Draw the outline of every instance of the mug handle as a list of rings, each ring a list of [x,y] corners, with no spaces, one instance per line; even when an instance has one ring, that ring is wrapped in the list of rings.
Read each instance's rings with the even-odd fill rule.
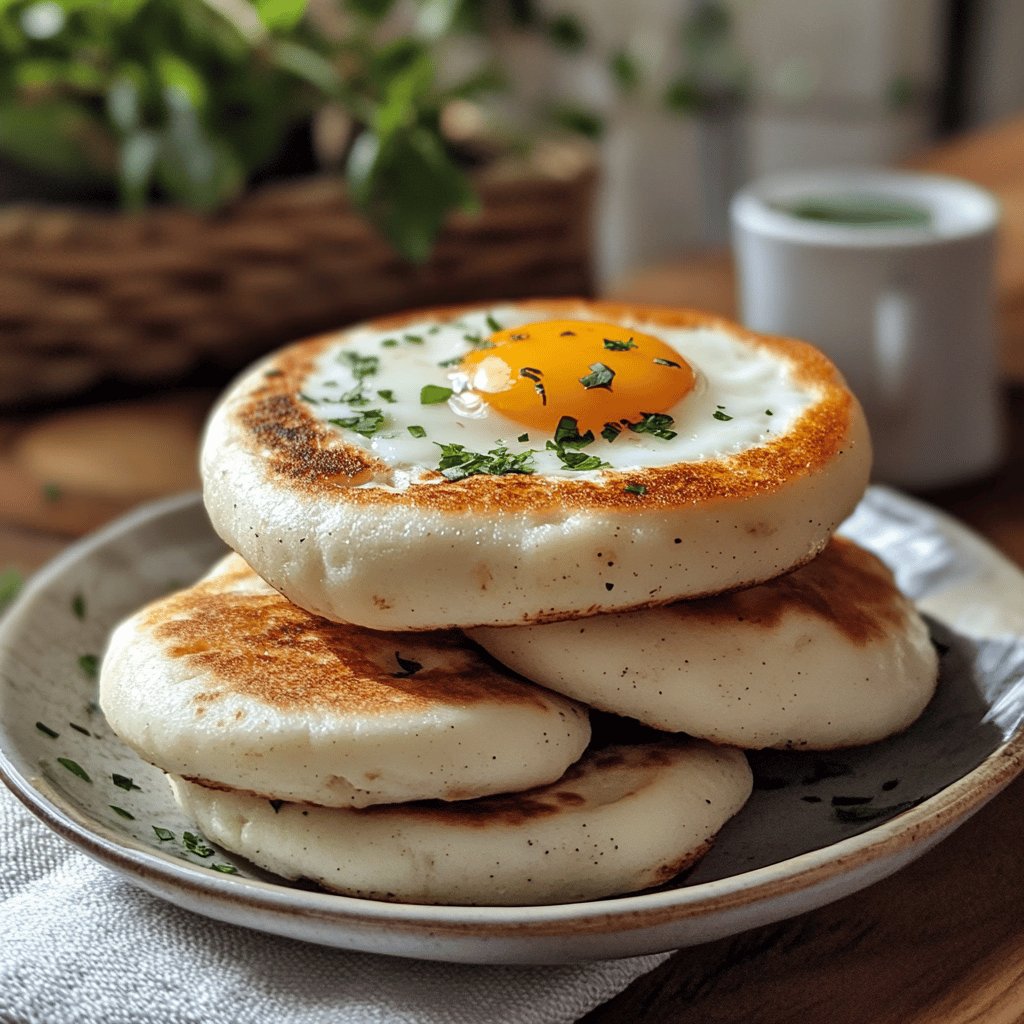
[[[873,361],[874,392],[876,396],[878,411],[888,419],[896,418],[906,411],[907,396],[911,391],[917,361],[915,355],[921,349],[916,338],[919,328],[916,304],[910,295],[900,290],[892,290],[882,294],[876,301],[874,316]]]

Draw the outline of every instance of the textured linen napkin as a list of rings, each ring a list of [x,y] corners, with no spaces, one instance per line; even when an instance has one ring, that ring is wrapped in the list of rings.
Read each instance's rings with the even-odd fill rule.
[[[264,934],[202,918],[145,893],[79,852],[45,828],[0,784],[0,1021],[4,1024],[345,1024],[410,1021],[416,1024],[533,1024],[574,1021],[665,959],[668,953],[578,966],[510,967],[443,964],[345,952]]]

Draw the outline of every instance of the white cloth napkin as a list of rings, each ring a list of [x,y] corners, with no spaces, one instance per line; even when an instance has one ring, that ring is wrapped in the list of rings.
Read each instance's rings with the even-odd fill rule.
[[[0,784],[0,1020],[5,1024],[339,1024],[406,1022],[418,1024],[533,1024],[574,1021],[665,959],[668,953],[578,966],[508,967],[441,964],[345,952],[263,934],[207,919],[150,896],[83,855],[43,826]]]

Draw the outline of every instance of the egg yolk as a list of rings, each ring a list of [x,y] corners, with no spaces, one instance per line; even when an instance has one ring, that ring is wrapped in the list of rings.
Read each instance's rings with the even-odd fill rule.
[[[489,339],[491,347],[476,349],[463,358],[459,368],[468,381],[467,389],[501,414],[521,424],[553,432],[562,417],[575,417],[580,431],[600,431],[606,422],[639,421],[644,413],[665,412],[687,395],[696,384],[693,368],[672,348],[652,335],[611,323],[566,320],[535,323],[496,332]]]

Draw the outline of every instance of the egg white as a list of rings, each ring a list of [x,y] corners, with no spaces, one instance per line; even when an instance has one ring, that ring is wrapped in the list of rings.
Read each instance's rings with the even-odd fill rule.
[[[544,449],[551,433],[516,422],[485,403],[468,402],[457,393],[464,380],[456,362],[496,330],[537,322],[537,313],[509,305],[468,313],[446,324],[425,321],[389,331],[365,327],[347,333],[346,341],[327,347],[302,385],[302,396],[316,417],[343,435],[346,442],[362,445],[411,482],[438,466],[442,444],[462,444],[467,451],[483,453],[502,446],[512,455],[532,450],[534,471],[551,476],[595,478],[604,470],[574,471],[563,466],[556,452]],[[620,471],[684,462],[698,462],[735,454],[786,433],[817,396],[794,382],[788,361],[715,328],[653,327],[629,318],[621,326],[653,332],[691,364],[698,377],[695,389],[668,410],[646,409],[671,415],[676,436],[669,440],[624,429],[612,443],[599,436],[584,451]],[[329,422],[378,409],[387,417],[371,438]],[[420,404],[421,389],[427,384],[456,388],[456,396],[437,404]],[[378,359],[376,371],[358,380],[350,360],[350,353]],[[367,404],[354,404],[345,398],[361,385]],[[596,319],[582,309],[571,318]],[[579,416],[567,402],[562,415]],[[409,428],[422,428],[424,437],[414,437]]]

